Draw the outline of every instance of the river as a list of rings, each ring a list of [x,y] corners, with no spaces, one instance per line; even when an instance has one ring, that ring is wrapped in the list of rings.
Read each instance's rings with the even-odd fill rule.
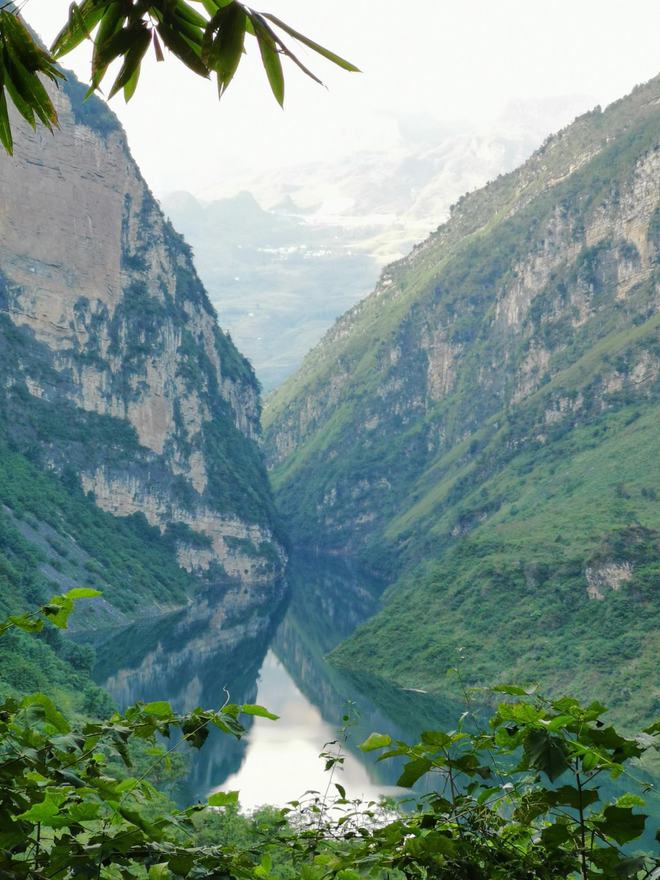
[[[251,633],[249,626],[235,643],[223,636],[213,613],[213,597],[207,595],[190,609],[135,625],[114,635],[97,648],[98,659],[95,676],[122,708],[138,700],[168,699],[177,711],[223,705],[227,692],[234,703],[259,703],[281,717],[275,722],[262,718],[249,719],[248,733],[238,742],[214,730],[200,751],[181,747],[189,756],[189,769],[175,794],[180,803],[203,801],[216,790],[238,790],[242,808],[250,810],[264,803],[282,805],[310,790],[324,793],[330,782],[343,785],[349,797],[368,800],[403,793],[394,785],[401,769],[393,762],[377,763],[374,756],[360,752],[357,746],[373,730],[411,740],[431,725],[450,724],[460,713],[460,707],[421,694],[404,691],[380,680],[342,673],[326,660],[328,653],[378,607],[378,586],[346,560],[316,557],[294,560],[289,573],[290,599],[269,626]],[[344,762],[330,781],[319,753],[340,748]]]

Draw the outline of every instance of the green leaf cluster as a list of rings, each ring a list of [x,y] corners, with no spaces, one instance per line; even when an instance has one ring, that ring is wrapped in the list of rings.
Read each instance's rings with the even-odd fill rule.
[[[64,594],[51,597],[48,602],[33,612],[9,616],[7,620],[0,625],[0,636],[9,629],[15,627],[25,632],[40,632],[43,628],[46,621],[53,623],[57,627],[64,630],[67,626],[69,617],[73,611],[76,602],[81,599],[93,598],[102,595],[97,589],[80,587],[71,589]]]
[[[467,711],[453,730],[428,730],[414,745],[374,732],[361,745],[363,752],[380,752],[379,760],[404,760],[399,785],[409,787],[425,776],[431,779],[430,791],[410,808],[348,800],[343,785],[334,784],[339,797],[331,802],[314,792],[280,810],[262,811],[249,821],[237,820],[238,791],[213,793],[206,802],[177,811],[166,806],[148,778],[153,767],[167,763],[182,742],[200,749],[212,725],[236,738],[243,735],[242,714],[277,719],[262,706],[229,704],[218,709],[176,713],[166,701],[139,703],[102,721],[71,723],[46,694],[36,693],[0,704],[0,871],[4,877],[108,878],[261,878],[265,880],[407,880],[505,880],[525,880],[646,878],[652,876],[660,865],[652,856],[631,847],[644,832],[648,816],[639,810],[654,793],[642,785],[612,801],[602,795],[600,777],[625,775],[634,784],[629,765],[660,744],[660,721],[633,738],[622,735],[602,719],[606,708],[597,702],[585,706],[569,696],[551,700],[518,686],[504,685],[495,690],[511,698],[499,704],[486,729],[469,730],[473,718]],[[131,749],[136,742],[148,743],[153,764],[143,772],[135,769]],[[87,596],[77,593],[47,603],[60,608]],[[338,753],[330,769],[342,760]]]
[[[57,114],[52,101],[41,80],[40,75],[54,82],[63,77],[50,54],[38,45],[20,17],[4,3],[0,8],[0,141],[9,154],[13,153],[13,140],[9,118],[8,97],[23,118],[35,129],[38,120],[51,131],[57,124]]]
[[[111,65],[116,61],[120,65],[109,93],[110,98],[121,90],[128,102],[136,91],[144,59],[151,46],[157,61],[165,61],[163,47],[200,78],[216,78],[219,98],[223,95],[233,79],[245,51],[246,35],[254,36],[271,90],[279,104],[283,106],[285,86],[281,57],[285,56],[314,81],[321,83],[284,41],[279,31],[346,71],[358,71],[354,65],[307,37],[273,15],[259,13],[236,0],[82,0],[71,3],[68,20],[56,37],[50,52],[40,47],[13,7],[0,8],[0,141],[10,154],[13,146],[7,96],[33,128],[38,120],[52,130],[57,124],[57,114],[53,103],[38,74],[55,81],[65,77],[55,62],[87,40],[93,42],[90,94],[99,89]]]

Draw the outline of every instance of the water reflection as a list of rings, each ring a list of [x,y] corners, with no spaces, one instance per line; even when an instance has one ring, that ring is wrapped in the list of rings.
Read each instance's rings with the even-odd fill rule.
[[[443,725],[460,714],[456,707],[423,695],[407,693],[375,679],[342,674],[325,660],[326,654],[374,612],[378,603],[378,586],[343,559],[298,559],[290,570],[290,600],[285,614],[279,613],[273,619],[252,617],[228,627],[223,611],[210,594],[199,598],[191,609],[131,627],[99,647],[96,677],[122,707],[138,700],[168,699],[178,711],[199,705],[216,706],[224,702],[223,687],[228,688],[233,702],[259,702],[281,717],[276,723],[257,717],[240,743],[214,731],[201,751],[193,753],[190,773],[180,794],[181,801],[205,800],[211,790],[238,788],[244,809],[265,803],[282,804],[311,789],[323,792],[328,782],[319,753],[327,742],[334,740],[346,714],[350,719],[348,740],[343,746],[346,764],[334,780],[344,785],[349,795],[368,799],[393,792],[399,769],[394,763],[377,764],[372,756],[362,754],[355,746],[373,730],[384,730],[398,737],[412,739],[425,727]]]
[[[324,793],[331,783],[329,775],[324,769],[324,760],[319,755],[321,748],[337,738],[336,726],[325,719],[318,707],[308,700],[298,688],[284,666],[271,649],[267,655],[260,672],[257,700],[268,704],[270,709],[281,717],[277,724],[258,717],[249,734],[246,754],[239,770],[226,779],[221,787],[230,790],[239,790],[242,808],[252,809],[265,803],[283,804],[299,797],[308,790]],[[367,770],[354,755],[347,752],[343,766],[337,768],[332,781],[343,785],[350,797],[357,797],[368,800],[399,793],[400,789],[374,781]],[[337,746],[327,745],[333,751]]]

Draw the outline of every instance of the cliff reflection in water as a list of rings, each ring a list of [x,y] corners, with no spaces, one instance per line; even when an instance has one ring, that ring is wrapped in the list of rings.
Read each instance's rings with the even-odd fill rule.
[[[346,713],[352,718],[344,772],[336,778],[352,796],[372,797],[391,792],[399,770],[393,763],[377,764],[373,756],[362,754],[355,746],[373,730],[382,730],[404,738],[416,737],[422,728],[455,719],[460,712],[425,695],[406,693],[384,682],[341,673],[324,659],[329,652],[377,609],[378,587],[344,560],[316,558],[296,560],[289,571],[290,599],[286,612],[270,620],[255,617],[227,627],[222,605],[208,595],[196,598],[195,606],[152,622],[138,623],[98,648],[97,678],[122,708],[138,700],[168,699],[177,710],[222,705],[227,687],[233,702],[261,703],[281,716],[280,722],[248,718],[249,734],[238,742],[213,730],[201,751],[183,750],[191,756],[190,774],[178,796],[184,802],[205,799],[210,791],[227,786],[241,791],[241,804],[248,809],[262,803],[282,803],[310,789],[324,789],[326,781],[318,754],[327,741],[334,739]]]
[[[255,703],[258,674],[282,611],[274,620],[254,615],[244,622],[233,621],[227,626],[225,605],[210,593],[196,597],[194,606],[153,621],[141,621],[117,634],[97,648],[96,680],[105,687],[121,709],[137,701],[168,700],[176,711],[186,711],[200,705],[206,708],[219,707],[225,702],[227,690],[233,703]],[[181,747],[181,752],[190,759],[190,773],[177,792],[178,800],[188,803],[205,798],[207,793],[239,768],[246,749],[246,740],[238,741],[212,728],[201,751]],[[243,721],[249,726],[251,718]]]

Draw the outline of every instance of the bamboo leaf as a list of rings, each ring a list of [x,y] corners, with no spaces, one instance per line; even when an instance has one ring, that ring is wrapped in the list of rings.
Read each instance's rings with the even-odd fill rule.
[[[258,43],[262,61],[273,94],[280,106],[284,105],[284,77],[280,57],[274,39],[255,13],[250,15],[253,24]]]
[[[164,62],[164,57],[161,45],[158,36],[157,31],[153,30],[152,32],[154,48],[155,55],[158,62]]]
[[[268,19],[295,39],[340,67],[350,72],[361,72],[359,68],[354,65],[350,62],[307,37],[294,29],[277,17],[268,13],[264,13],[263,17]]]
[[[239,65],[244,49],[245,31],[247,18],[245,12],[238,4],[233,3],[219,11],[209,23],[205,36],[205,44],[202,51],[202,60],[212,69],[216,72],[218,80],[218,91],[220,98],[233,78]]]
[[[102,0],[84,0],[83,4],[72,3],[70,7],[69,18],[67,23],[56,36],[51,47],[52,54],[58,59],[71,51],[89,36],[104,15],[108,4]]]
[[[96,36],[92,60],[92,90],[98,88],[106,72],[110,62],[106,59],[105,46],[122,28],[126,19],[120,2],[114,2],[108,8],[100,23]]]
[[[157,26],[158,33],[165,45],[188,67],[196,73],[204,78],[208,78],[208,70],[201,60],[201,49],[193,48],[177,31],[164,21],[160,21]]]
[[[125,100],[129,101],[135,91],[139,77],[141,62],[151,42],[151,32],[143,25],[133,44],[126,54],[124,62],[109,94],[111,99],[120,89],[124,88]]]

